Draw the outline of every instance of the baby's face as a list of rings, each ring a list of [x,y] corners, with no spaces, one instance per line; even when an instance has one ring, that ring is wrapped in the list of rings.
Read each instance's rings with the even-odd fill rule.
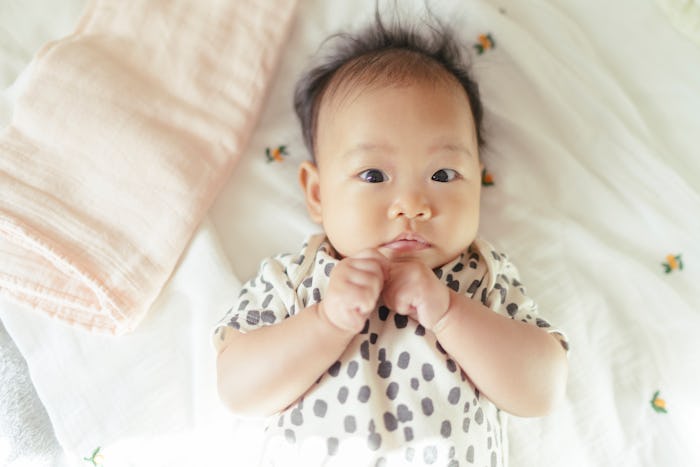
[[[316,167],[309,164],[301,169],[302,184],[305,188],[310,214],[314,220],[321,223],[332,244],[341,255],[349,257],[364,249],[375,248],[392,260],[418,259],[433,269],[453,259],[474,240],[478,229],[481,182],[481,174],[474,123],[466,95],[456,84],[420,83],[397,87],[379,86],[324,100],[318,113]]]

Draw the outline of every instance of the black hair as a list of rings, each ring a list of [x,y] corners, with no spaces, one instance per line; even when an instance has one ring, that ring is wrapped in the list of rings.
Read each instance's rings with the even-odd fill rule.
[[[294,108],[300,121],[304,143],[315,161],[315,135],[320,104],[324,96],[331,88],[335,90],[346,84],[402,81],[409,82],[420,77],[446,81],[454,78],[466,94],[472,112],[478,144],[483,145],[481,126],[483,111],[477,83],[470,76],[466,57],[466,48],[462,47],[454,32],[431,13],[424,23],[427,27],[421,34],[416,28],[404,27],[397,18],[392,25],[385,25],[377,8],[374,23],[354,34],[346,33],[335,34],[323,42],[336,41],[335,46],[324,62],[308,70],[297,83],[294,96]]]

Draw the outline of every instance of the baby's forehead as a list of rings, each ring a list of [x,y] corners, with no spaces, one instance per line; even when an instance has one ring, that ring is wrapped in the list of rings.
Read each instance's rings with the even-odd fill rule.
[[[348,60],[338,68],[328,82],[324,91],[320,97],[321,101],[349,94],[356,94],[385,87],[399,87],[417,84],[429,84],[436,87],[444,86],[451,88],[462,89],[461,84],[455,75],[433,57],[417,51],[405,49],[389,49],[359,56]]]

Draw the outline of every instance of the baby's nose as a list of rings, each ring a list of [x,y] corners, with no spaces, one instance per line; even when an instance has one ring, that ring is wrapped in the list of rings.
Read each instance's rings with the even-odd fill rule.
[[[432,216],[432,212],[428,198],[413,190],[402,194],[392,203],[389,209],[389,218],[394,219],[400,217],[411,219],[427,220]]]

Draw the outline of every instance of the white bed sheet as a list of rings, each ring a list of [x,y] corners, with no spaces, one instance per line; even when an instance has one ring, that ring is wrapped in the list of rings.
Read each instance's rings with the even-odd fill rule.
[[[570,377],[565,402],[549,418],[510,421],[511,466],[700,466],[699,352],[696,344],[700,323],[700,295],[696,288],[700,274],[700,160],[696,145],[700,119],[700,48],[676,30],[654,3],[633,1],[495,1],[440,2],[435,11],[454,19],[466,44],[475,43],[479,34],[492,33],[496,47],[474,58],[473,71],[481,86],[486,111],[484,160],[496,183],[484,191],[482,234],[513,257],[531,294],[571,339]],[[223,313],[238,281],[253,275],[261,258],[295,247],[315,226],[306,218],[301,194],[296,185],[296,167],[306,156],[290,105],[293,82],[322,39],[341,28],[364,23],[375,2],[313,1],[303,2],[266,107],[248,149],[165,291],[142,327],[132,335],[118,339],[90,336],[8,303],[0,303],[0,317],[27,360],[33,381],[71,463],[81,465],[98,446],[107,465],[216,465],[224,460],[248,466],[255,456],[257,423],[234,421],[217,403],[213,380],[213,358],[208,341],[209,326]],[[661,264],[668,254],[682,254],[684,269],[665,274]],[[282,162],[267,163],[265,148],[285,145],[289,154]],[[649,403],[657,390],[667,402],[668,413],[657,413]],[[43,21],[28,15],[25,26]]]

